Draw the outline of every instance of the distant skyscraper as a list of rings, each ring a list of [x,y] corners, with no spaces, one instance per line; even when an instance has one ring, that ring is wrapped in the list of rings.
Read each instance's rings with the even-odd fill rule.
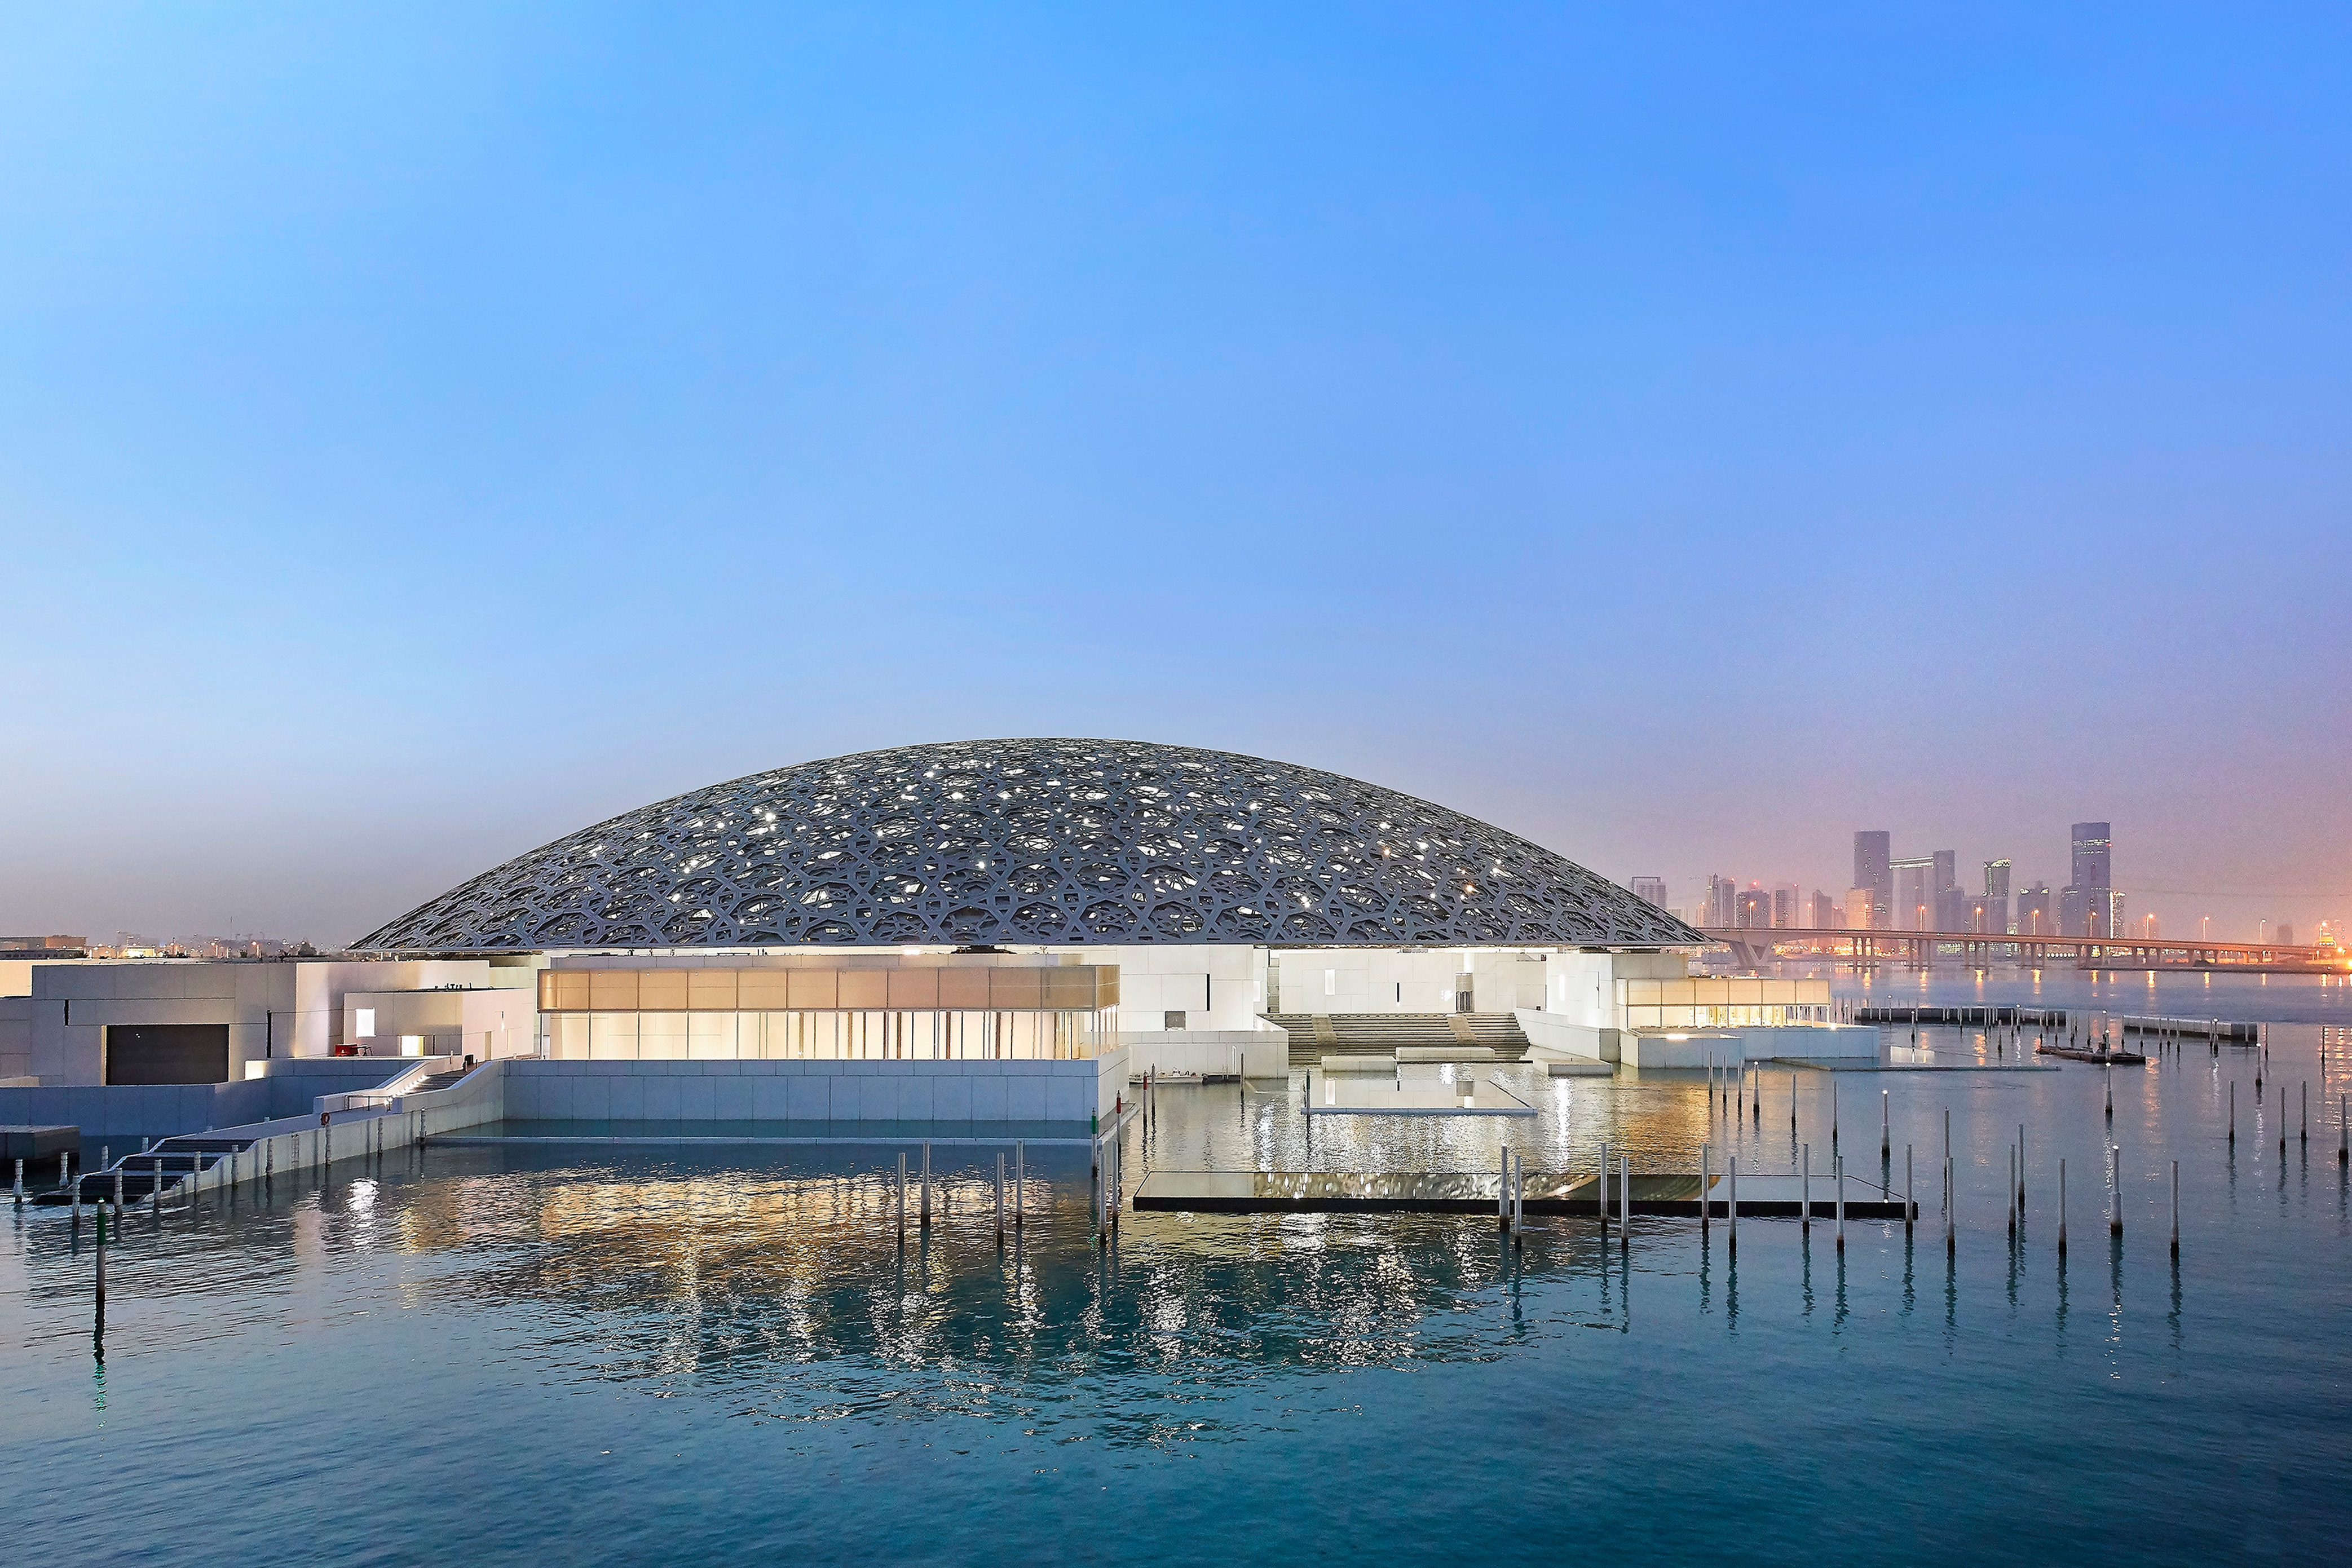
[[[2112,888],[2111,863],[2112,844],[2110,824],[2105,821],[2074,823],[2072,829],[2072,885],[2086,891]]]
[[[1631,890],[1635,896],[1662,908],[1665,905],[1667,894],[1665,883],[1662,878],[1652,876],[1636,876],[1632,880]]]
[[[2295,944],[2295,929],[2292,924],[2282,922],[2277,928],[2277,942],[2282,946],[2292,946]]]
[[[2020,936],[2052,936],[2059,934],[2052,904],[2052,894],[2046,883],[2037,881],[2033,887],[2018,895],[2017,915],[2013,930]]]
[[[1789,928],[1803,925],[1803,908],[1801,901],[1801,890],[1796,883],[1783,883],[1776,885],[1772,892],[1772,925],[1777,928]]]
[[[1851,930],[1866,930],[1874,928],[1873,904],[1876,894],[1873,889],[1866,887],[1857,887],[1848,891],[1843,914],[1843,928]]]
[[[1736,896],[1734,925],[1739,927],[1767,928],[1770,924],[1770,909],[1768,896],[1760,887],[1738,892]]]
[[[1854,872],[1852,886],[1872,890],[1870,918],[1866,923],[1855,920],[1857,927],[1885,929],[1901,923],[1893,920],[1894,887],[1891,871],[1891,833],[1885,831],[1861,831],[1854,835]]]
[[[2087,895],[2080,889],[2071,885],[2059,891],[2057,925],[2059,935],[2070,937],[2083,937],[2095,935],[2092,929],[2093,918]]]
[[[1709,876],[1706,925],[1718,928],[1732,926],[1735,923],[1735,903],[1738,891],[1737,882],[1717,875]]]
[[[1944,850],[1932,852],[1934,895],[1931,924],[1933,929],[1963,931],[1970,929],[1969,899],[1958,881],[1956,852]]]
[[[1978,929],[2002,935],[2011,931],[2008,913],[2011,890],[2011,862],[2006,858],[1984,862],[1984,904],[1987,922]]]
[[[1836,928],[1838,921],[1835,904],[1827,893],[1816,889],[1811,898],[1807,924],[1813,929],[1824,930]]]
[[[2098,937],[2116,935],[2121,901],[2111,901],[2111,834],[2108,821],[2074,823],[2071,831],[2071,883],[2060,894],[2060,919],[2064,936]]]
[[[1935,883],[1936,862],[1933,856],[1898,858],[1889,862],[1893,886],[1891,927],[1895,929],[1923,930],[1935,928],[1937,913],[1937,896]]]

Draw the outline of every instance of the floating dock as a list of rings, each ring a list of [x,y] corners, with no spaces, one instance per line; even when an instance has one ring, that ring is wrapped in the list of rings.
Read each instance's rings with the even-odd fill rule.
[[[1499,1173],[1382,1173],[1208,1171],[1160,1171],[1148,1173],[1129,1198],[1136,1211],[1246,1214],[1351,1213],[1496,1214],[1503,1183]],[[1614,1215],[1626,1197],[1634,1215],[1700,1217],[1700,1177],[1696,1175],[1633,1175],[1628,1195],[1612,1174],[1607,1184],[1608,1210]],[[1599,1175],[1528,1174],[1525,1182],[1524,1210],[1529,1215],[1600,1216],[1602,1183]],[[1806,1183],[1798,1174],[1742,1175],[1738,1203],[1742,1218],[1797,1217],[1803,1211]],[[1845,1208],[1849,1219],[1903,1218],[1905,1203],[1876,1184],[1848,1176]],[[1834,1218],[1837,1209],[1835,1178],[1817,1171],[1809,1184],[1813,1218]],[[1717,1218],[1729,1218],[1729,1180],[1719,1173],[1709,1181],[1708,1209]]]

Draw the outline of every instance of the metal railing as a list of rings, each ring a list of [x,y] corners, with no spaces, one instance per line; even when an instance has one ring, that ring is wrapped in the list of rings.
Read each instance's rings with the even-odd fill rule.
[[[388,1108],[404,1094],[414,1091],[418,1083],[440,1072],[453,1071],[462,1064],[463,1057],[454,1055],[417,1058],[394,1076],[371,1089],[317,1096],[314,1101],[315,1111],[331,1113]]]

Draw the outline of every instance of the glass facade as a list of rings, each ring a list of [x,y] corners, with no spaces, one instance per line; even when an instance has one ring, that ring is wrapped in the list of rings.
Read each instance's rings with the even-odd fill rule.
[[[551,968],[540,976],[540,1052],[556,1060],[1061,1060],[1091,1058],[1118,1040],[1118,971],[1113,966],[926,964],[740,967],[692,965],[634,967],[604,963]]]
[[[552,1012],[541,1014],[542,1054],[557,1060],[1019,1060],[1092,1058],[1118,1039],[1117,1009],[1016,1011],[914,1010]]]
[[[1628,979],[1616,982],[1623,1027],[1629,1030],[1690,1030],[1738,1027],[1764,1027],[1831,1022],[1832,1008],[1829,981],[1696,977],[1687,979]]]

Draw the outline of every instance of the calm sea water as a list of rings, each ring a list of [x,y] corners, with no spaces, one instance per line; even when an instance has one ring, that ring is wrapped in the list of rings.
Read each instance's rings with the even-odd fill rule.
[[[1000,1254],[987,1209],[993,1151],[940,1148],[946,1212],[900,1250],[881,1176],[902,1145],[719,1151],[444,1148],[301,1187],[137,1218],[110,1255],[104,1360],[92,1355],[90,1232],[26,1210],[0,1256],[0,1392],[10,1437],[0,1483],[15,1559],[40,1563],[852,1561],[872,1563],[1557,1562],[1629,1557],[1782,1562],[2297,1562],[2341,1555],[2352,1519],[2352,1196],[2336,1156],[2336,1096],[2352,1082],[2316,1027],[2343,989],[2273,985],[2278,1028],[2261,1095],[2244,1050],[2116,1072],[2110,1130],[2103,1071],[1766,1075],[1762,1125],[1730,1134],[1695,1074],[1645,1074],[1639,1085],[1513,1079],[1541,1112],[1533,1122],[1304,1120],[1292,1095],[1165,1091],[1156,1125],[1129,1127],[1129,1167],[1489,1168],[1506,1137],[1537,1167],[1589,1168],[1604,1136],[1645,1168],[1689,1168],[1698,1142],[1738,1142],[1745,1169],[1790,1164],[1789,1094],[1822,1161],[1832,1082],[1851,1169],[1875,1169],[1882,1103],[1896,1151],[1913,1144],[1927,1218],[1907,1244],[1900,1224],[1851,1225],[1842,1260],[1826,1223],[1743,1221],[1737,1265],[1690,1220],[1637,1220],[1628,1246],[1603,1245],[1592,1221],[1557,1221],[1508,1249],[1487,1220],[1372,1217],[1278,1218],[1129,1215],[1111,1250],[1090,1237],[1082,1155],[1032,1148],[1031,1227]],[[1936,1178],[1948,1110],[1959,1168],[1957,1260],[1947,1262]],[[2019,1245],[2003,1222],[2007,1147],[2026,1123],[2030,1213]],[[2106,1235],[2105,1146],[2123,1148],[2122,1245]],[[2183,1258],[2167,1256],[2170,1162],[2181,1163]],[[2069,1161],[2070,1257],[2054,1253],[2058,1159]],[[1928,1040],[1958,1061],[1983,1041],[1948,1030]]]

